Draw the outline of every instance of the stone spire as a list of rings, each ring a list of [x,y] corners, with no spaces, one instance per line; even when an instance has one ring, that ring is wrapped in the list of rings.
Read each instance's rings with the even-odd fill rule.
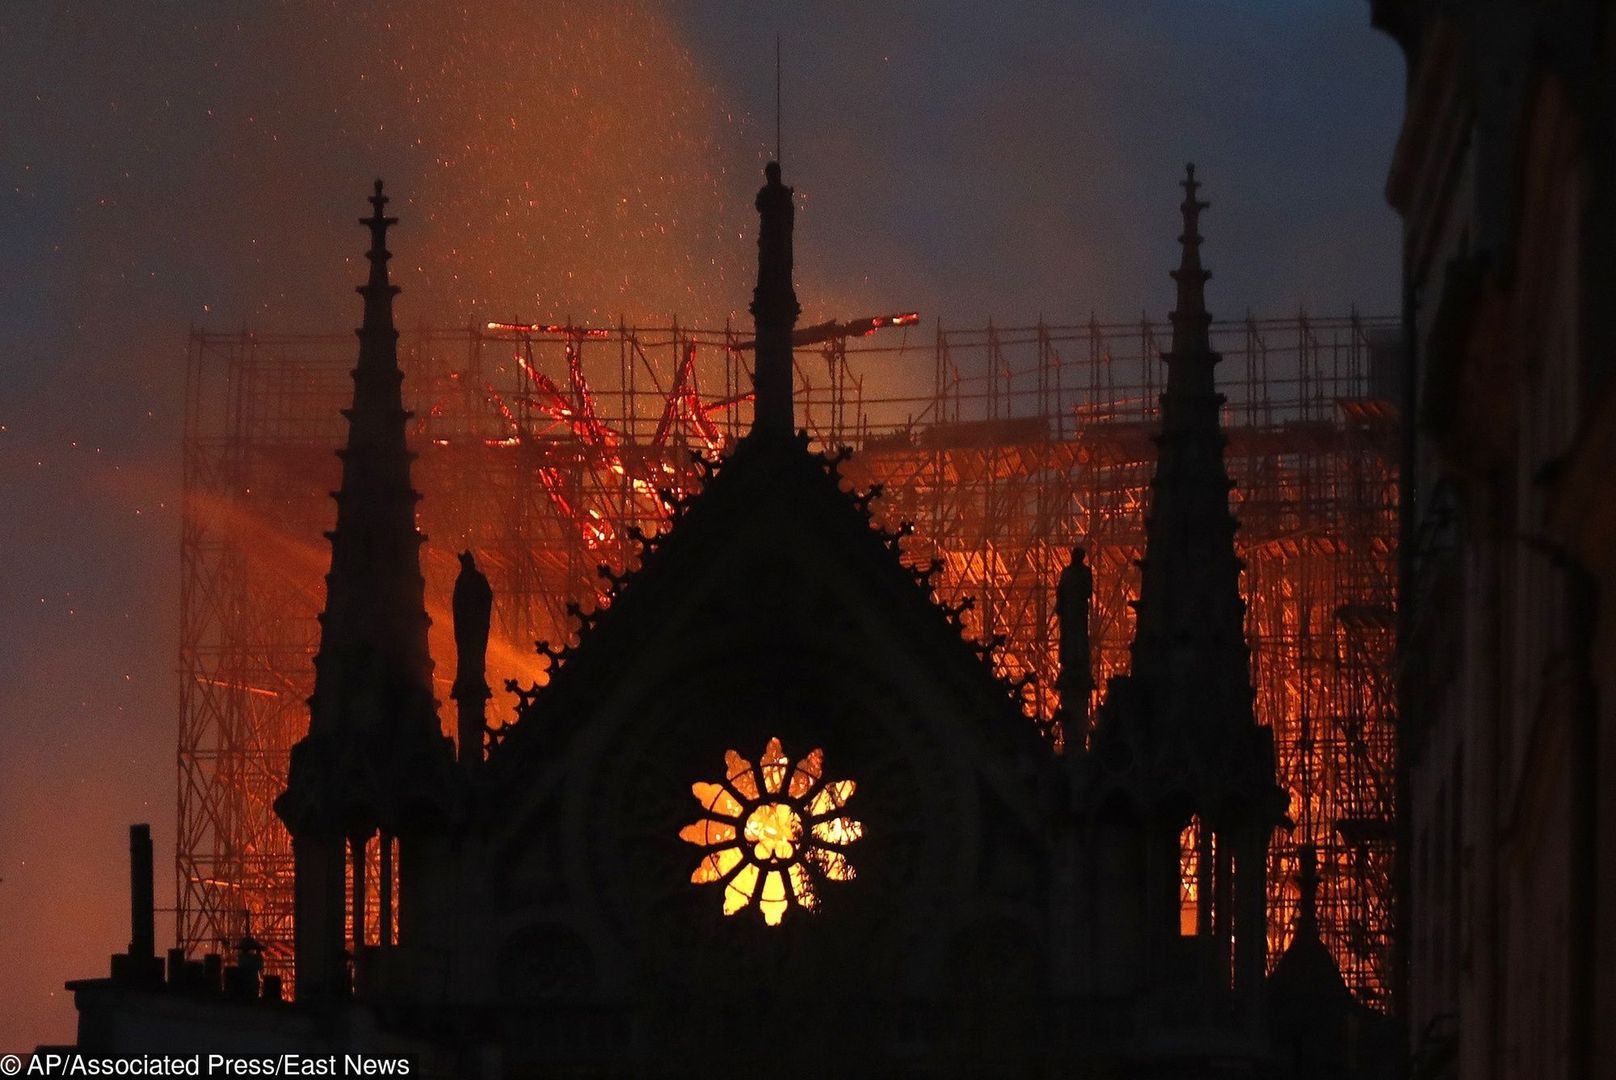
[[[771,161],[766,168],[766,183],[757,195],[756,206],[760,216],[758,278],[750,310],[755,320],[754,386],[755,390],[753,433],[770,438],[789,436],[794,430],[792,341],[795,324],[800,311],[792,282],[793,255],[792,240],[794,217],[793,190],[782,183],[779,163]]]
[[[371,198],[374,213],[361,221],[371,232],[369,281],[356,289],[365,300],[351,408],[344,410],[349,426],[347,445],[337,452],[343,463],[335,527],[328,535],[332,549],[307,738],[296,749],[283,812],[311,812],[319,805],[321,818],[335,816],[344,830],[382,825],[393,813],[396,774],[406,758],[441,738],[433,692],[419,549],[424,540],[414,524],[418,495],[412,485],[406,426],[411,414],[404,409],[391,302],[399,290],[388,278],[387,229],[398,220],[383,213],[387,200],[380,179]],[[308,790],[316,775],[323,777],[320,791]]]
[[[1193,165],[1186,168],[1180,267],[1171,274],[1177,284],[1172,350],[1164,356],[1169,375],[1161,401],[1162,425],[1147,526],[1132,669],[1134,677],[1156,689],[1152,719],[1195,737],[1252,725],[1249,658],[1243,634],[1244,605],[1238,592],[1241,563],[1234,553],[1235,522],[1227,505],[1231,485],[1224,461],[1220,411],[1225,399],[1215,389],[1214,369],[1221,357],[1211,349],[1204,290],[1210,274],[1201,264],[1198,219],[1208,204],[1197,199]]]
[[[1169,274],[1177,284],[1177,303],[1170,317],[1173,327],[1172,354],[1210,354],[1209,331],[1211,317],[1205,306],[1205,285],[1212,273],[1203,268],[1200,257],[1201,237],[1198,230],[1199,215],[1211,205],[1195,197],[1201,185],[1194,177],[1194,163],[1186,165],[1186,179],[1180,183],[1185,190],[1185,199],[1180,208],[1183,218],[1183,232],[1178,238],[1182,248],[1180,267]]]
[[[1079,809],[1087,815],[1078,859],[1094,880],[1088,958],[1095,990],[1169,983],[1226,1004],[1235,1031],[1254,1052],[1263,1041],[1267,848],[1275,825],[1283,820],[1287,796],[1277,785],[1272,732],[1255,721],[1234,535],[1218,395],[1204,294],[1208,273],[1201,265],[1197,184],[1191,167],[1186,179],[1174,325],[1150,497],[1130,673],[1111,680],[1089,743],[1074,769]],[[1198,853],[1193,935],[1184,931],[1181,850],[1185,829],[1194,827]],[[1139,852],[1134,861],[1117,859],[1122,851]]]
[[[292,836],[295,874],[294,921],[298,999],[325,1000],[363,988],[367,949],[392,945],[394,837],[401,849],[441,825],[449,795],[444,779],[451,757],[436,714],[419,548],[424,540],[415,525],[416,502],[405,432],[410,415],[404,408],[392,303],[399,290],[388,279],[387,229],[397,221],[383,213],[388,199],[376,181],[372,216],[360,220],[371,232],[369,281],[357,290],[365,300],[351,408],[343,411],[349,425],[347,445],[337,452],[343,464],[335,527],[327,534],[332,550],[307,736],[293,747],[287,787],[274,806]],[[368,942],[369,851],[379,832],[379,941]],[[401,868],[400,886],[407,892],[419,881]],[[429,911],[431,903],[415,903],[409,911]]]

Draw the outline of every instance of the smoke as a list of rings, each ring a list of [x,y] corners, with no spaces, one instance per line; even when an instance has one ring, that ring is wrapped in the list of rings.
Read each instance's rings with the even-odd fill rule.
[[[173,847],[180,459],[186,326],[331,331],[355,325],[364,236],[355,222],[378,175],[392,193],[400,322],[463,325],[487,319],[720,322],[748,301],[758,167],[773,143],[773,35],[786,32],[786,180],[799,188],[798,286],[806,322],[912,309],[953,319],[1119,316],[1166,306],[1179,166],[1200,159],[1215,207],[1207,226],[1216,311],[1390,306],[1396,296],[1396,231],[1378,196],[1402,86],[1393,48],[1369,32],[1361,11],[1305,5],[1078,4],[985,10],[975,3],[768,10],[704,3],[646,6],[502,0],[473,4],[225,0],[187,6],[19,0],[0,10],[0,480],[9,501],[0,528],[0,940],[0,1048],[68,1039],[73,1015],[61,980],[96,973],[125,941],[125,825],[153,823],[160,876]],[[932,372],[925,350],[869,373],[869,394]]]
[[[6,974],[0,1047],[70,1038],[72,1007],[61,981],[96,974],[126,941],[125,824],[150,820],[158,841],[159,904],[171,895],[178,594],[179,452],[186,324],[328,331],[356,324],[365,234],[357,227],[373,177],[385,177],[401,226],[393,235],[400,322],[463,325],[489,317],[599,320],[680,314],[720,321],[746,298],[753,173],[727,174],[743,125],[727,112],[662,12],[624,5],[517,3],[360,5],[330,1],[153,9],[127,5],[13,5],[0,14],[9,88],[0,103],[6,199],[0,225],[6,292],[26,280],[25,302],[0,309],[8,403],[0,413],[0,474],[12,508],[0,526],[5,637],[17,645],[0,651],[8,753],[0,753],[0,956]],[[318,589],[324,554],[288,552]]]

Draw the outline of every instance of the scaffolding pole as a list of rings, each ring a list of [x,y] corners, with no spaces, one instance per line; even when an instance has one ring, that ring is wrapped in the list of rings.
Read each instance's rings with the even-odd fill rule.
[[[1396,556],[1398,415],[1375,396],[1371,349],[1395,332],[1396,320],[1350,316],[1214,322],[1225,411],[1258,721],[1272,727],[1295,826],[1270,848],[1270,958],[1288,945],[1296,915],[1295,848],[1306,842],[1319,850],[1321,932],[1356,995],[1384,1010],[1391,980],[1394,722],[1391,658]],[[843,337],[798,350],[798,411],[817,447],[853,446],[849,478],[885,489],[873,507],[884,524],[914,523],[904,560],[944,567],[934,579],[940,601],[976,597],[968,626],[980,638],[1003,635],[998,664],[1008,680],[1033,679],[1025,709],[1058,748],[1087,736],[1056,729],[1054,586],[1074,544],[1086,546],[1095,577],[1091,625],[1096,703],[1108,678],[1126,671],[1163,375],[1158,345],[1171,328],[1143,317],[1138,322],[933,329],[930,340]],[[248,931],[265,945],[268,970],[290,975],[291,847],[270,806],[283,787],[289,748],[305,728],[331,520],[353,349],[351,335],[192,334],[187,355],[182,546],[177,892],[179,946],[193,953],[226,949]],[[750,417],[747,364],[733,328],[637,327],[421,327],[400,342],[421,513],[433,655],[451,656],[449,601],[459,550],[474,549],[498,596],[489,667],[526,684],[543,678],[534,642],[564,637],[569,603],[599,601],[598,565],[625,566],[633,527],[651,532],[667,518],[669,497],[695,489],[701,475],[691,455],[718,458],[743,434]],[[514,700],[502,695],[490,715],[513,715]]]

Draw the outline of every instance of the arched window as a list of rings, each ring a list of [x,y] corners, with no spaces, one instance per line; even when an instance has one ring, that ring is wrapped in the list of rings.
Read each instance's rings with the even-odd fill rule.
[[[1179,886],[1180,906],[1179,927],[1181,936],[1197,936],[1209,933],[1212,926],[1212,908],[1215,891],[1212,881],[1212,874],[1215,863],[1215,837],[1204,827],[1199,815],[1193,815],[1181,831],[1179,841]]]

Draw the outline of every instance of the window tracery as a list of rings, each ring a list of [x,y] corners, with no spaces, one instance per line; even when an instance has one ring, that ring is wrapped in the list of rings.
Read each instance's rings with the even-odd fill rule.
[[[863,836],[863,823],[842,812],[857,788],[854,780],[824,780],[824,751],[818,747],[793,763],[777,738],[771,738],[756,766],[734,749],[726,751],[724,781],[693,783],[692,792],[707,816],[681,829],[680,838],[707,851],[689,879],[696,885],[723,885],[723,912],[730,917],[755,903],[767,925],[778,926],[793,906],[809,911],[817,910],[822,883],[852,881],[857,873],[845,850]]]

